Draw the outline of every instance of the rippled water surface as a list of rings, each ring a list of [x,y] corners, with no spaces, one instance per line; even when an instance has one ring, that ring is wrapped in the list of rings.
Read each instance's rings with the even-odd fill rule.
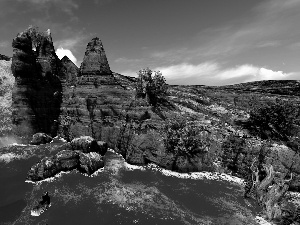
[[[63,173],[53,179],[35,184],[25,182],[27,170],[37,161],[36,157],[25,160],[15,160],[8,163],[0,162],[0,224],[46,224],[50,225],[71,224],[173,224],[256,224],[254,217],[259,213],[259,209],[255,207],[253,203],[245,201],[242,196],[243,192],[241,185],[226,181],[204,179],[195,179],[195,174],[186,174],[185,178],[175,177],[181,175],[173,172],[171,177],[156,166],[138,167],[129,165],[118,155],[112,152],[106,152],[106,166],[98,171],[91,177],[85,176],[77,172]],[[32,217],[29,212],[35,205],[44,191],[48,191],[51,198],[52,206],[39,217]]]

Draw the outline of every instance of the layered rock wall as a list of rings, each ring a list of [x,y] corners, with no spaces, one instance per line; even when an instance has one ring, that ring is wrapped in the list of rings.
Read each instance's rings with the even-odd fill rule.
[[[49,30],[43,35],[36,49],[36,51],[32,50],[32,42],[29,30],[20,34],[13,40],[14,53],[12,63],[12,70],[16,80],[13,93],[13,122],[15,126],[15,133],[19,136],[27,136],[29,140],[33,134],[40,132],[48,134],[52,136],[60,135],[64,137],[69,141],[76,137],[87,135],[91,136],[99,140],[107,141],[106,137],[108,138],[116,133],[114,129],[120,128],[121,120],[126,115],[130,117],[138,118],[147,111],[151,112],[151,108],[145,100],[136,101],[134,89],[135,79],[111,72],[101,40],[97,38],[92,39],[88,44],[86,50],[80,69],[66,56],[59,60],[55,52],[50,32]],[[155,117],[155,114],[151,113],[151,117]]]
[[[104,50],[103,45],[100,39],[96,37],[97,38],[94,38],[88,43],[83,61],[81,65],[81,75],[85,76],[86,75],[90,76],[91,75],[103,75],[112,74],[112,73],[109,66],[105,51]]]
[[[66,56],[65,56],[61,59],[62,69],[61,67],[61,72],[59,73],[60,77],[59,77],[62,83],[62,86],[68,88],[66,87],[74,86],[77,84],[79,73],[79,68]]]
[[[107,133],[107,129],[111,129],[115,125],[119,125],[121,113],[128,112],[128,107],[134,99],[134,94],[133,89],[134,83],[134,79],[128,79],[124,76],[115,74],[111,72],[102,43],[98,38],[94,38],[88,43],[83,61],[81,65],[79,75],[73,86],[66,85],[63,96],[63,100],[61,109],[60,132],[65,138],[70,140],[81,135],[89,135],[101,140],[106,140],[103,135]],[[69,122],[65,123],[65,118],[69,118]],[[62,59],[63,63],[68,60]]]
[[[14,48],[11,68],[16,81],[13,88],[12,101],[13,114],[12,117],[14,126],[14,134],[24,137],[26,141],[33,133],[42,132],[49,134],[55,135],[57,130],[57,122],[60,110],[62,88],[61,83],[57,75],[60,67],[59,61],[55,53],[51,37],[50,32],[44,36],[36,52],[32,50],[32,41],[28,32],[22,32],[13,40],[12,47]]]

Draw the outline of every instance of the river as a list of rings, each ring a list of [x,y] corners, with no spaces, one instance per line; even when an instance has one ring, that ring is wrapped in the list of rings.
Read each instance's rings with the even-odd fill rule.
[[[186,224],[228,224],[232,225],[249,224],[258,224],[255,218],[260,212],[259,207],[243,198],[243,188],[239,179],[207,173],[194,173],[182,174],[161,169],[154,165],[142,166],[134,166],[127,164],[121,156],[111,150],[106,153],[106,165],[90,177],[75,171],[60,174],[53,178],[37,183],[25,182],[27,170],[38,160],[34,158],[23,160],[18,159],[5,163],[0,161],[0,224],[38,224],[43,225],[92,224],[148,224],[152,225],[159,224],[167,225]],[[30,212],[45,191],[48,191],[52,204],[50,208],[38,217],[31,216]]]

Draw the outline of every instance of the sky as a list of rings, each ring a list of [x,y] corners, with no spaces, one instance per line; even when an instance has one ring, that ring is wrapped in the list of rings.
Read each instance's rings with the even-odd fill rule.
[[[87,44],[92,38],[97,37],[101,39],[112,71],[118,73],[130,76],[136,76],[139,70],[148,67],[154,71],[161,71],[168,84],[193,85],[223,85],[262,80],[300,80],[300,0],[129,0],[0,0],[0,54],[12,56],[13,52],[11,45],[13,38],[31,25],[37,25],[42,32],[50,29],[57,55],[61,58],[66,54],[77,66],[81,64]]]

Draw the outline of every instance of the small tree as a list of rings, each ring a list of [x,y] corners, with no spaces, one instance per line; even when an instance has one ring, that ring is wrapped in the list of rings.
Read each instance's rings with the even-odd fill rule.
[[[155,72],[155,76],[152,76],[152,72],[153,71],[148,68],[140,70],[137,74],[138,74],[138,79],[136,85],[136,96],[139,97],[145,98],[146,97],[151,105],[155,106],[162,101],[166,97],[168,88],[165,79],[160,71]]]
[[[263,167],[266,174],[262,179],[259,174],[260,172],[258,167],[255,168],[254,163],[256,160],[255,158],[251,167],[252,178],[253,180],[253,185],[252,189],[254,193],[254,197],[257,202],[261,205],[266,216],[268,220],[273,221],[282,221],[284,218],[284,206],[287,200],[286,196],[291,180],[292,182],[293,176],[291,172],[289,176],[288,174],[289,180],[284,177],[276,178],[275,175],[276,173],[272,165],[263,164]]]

